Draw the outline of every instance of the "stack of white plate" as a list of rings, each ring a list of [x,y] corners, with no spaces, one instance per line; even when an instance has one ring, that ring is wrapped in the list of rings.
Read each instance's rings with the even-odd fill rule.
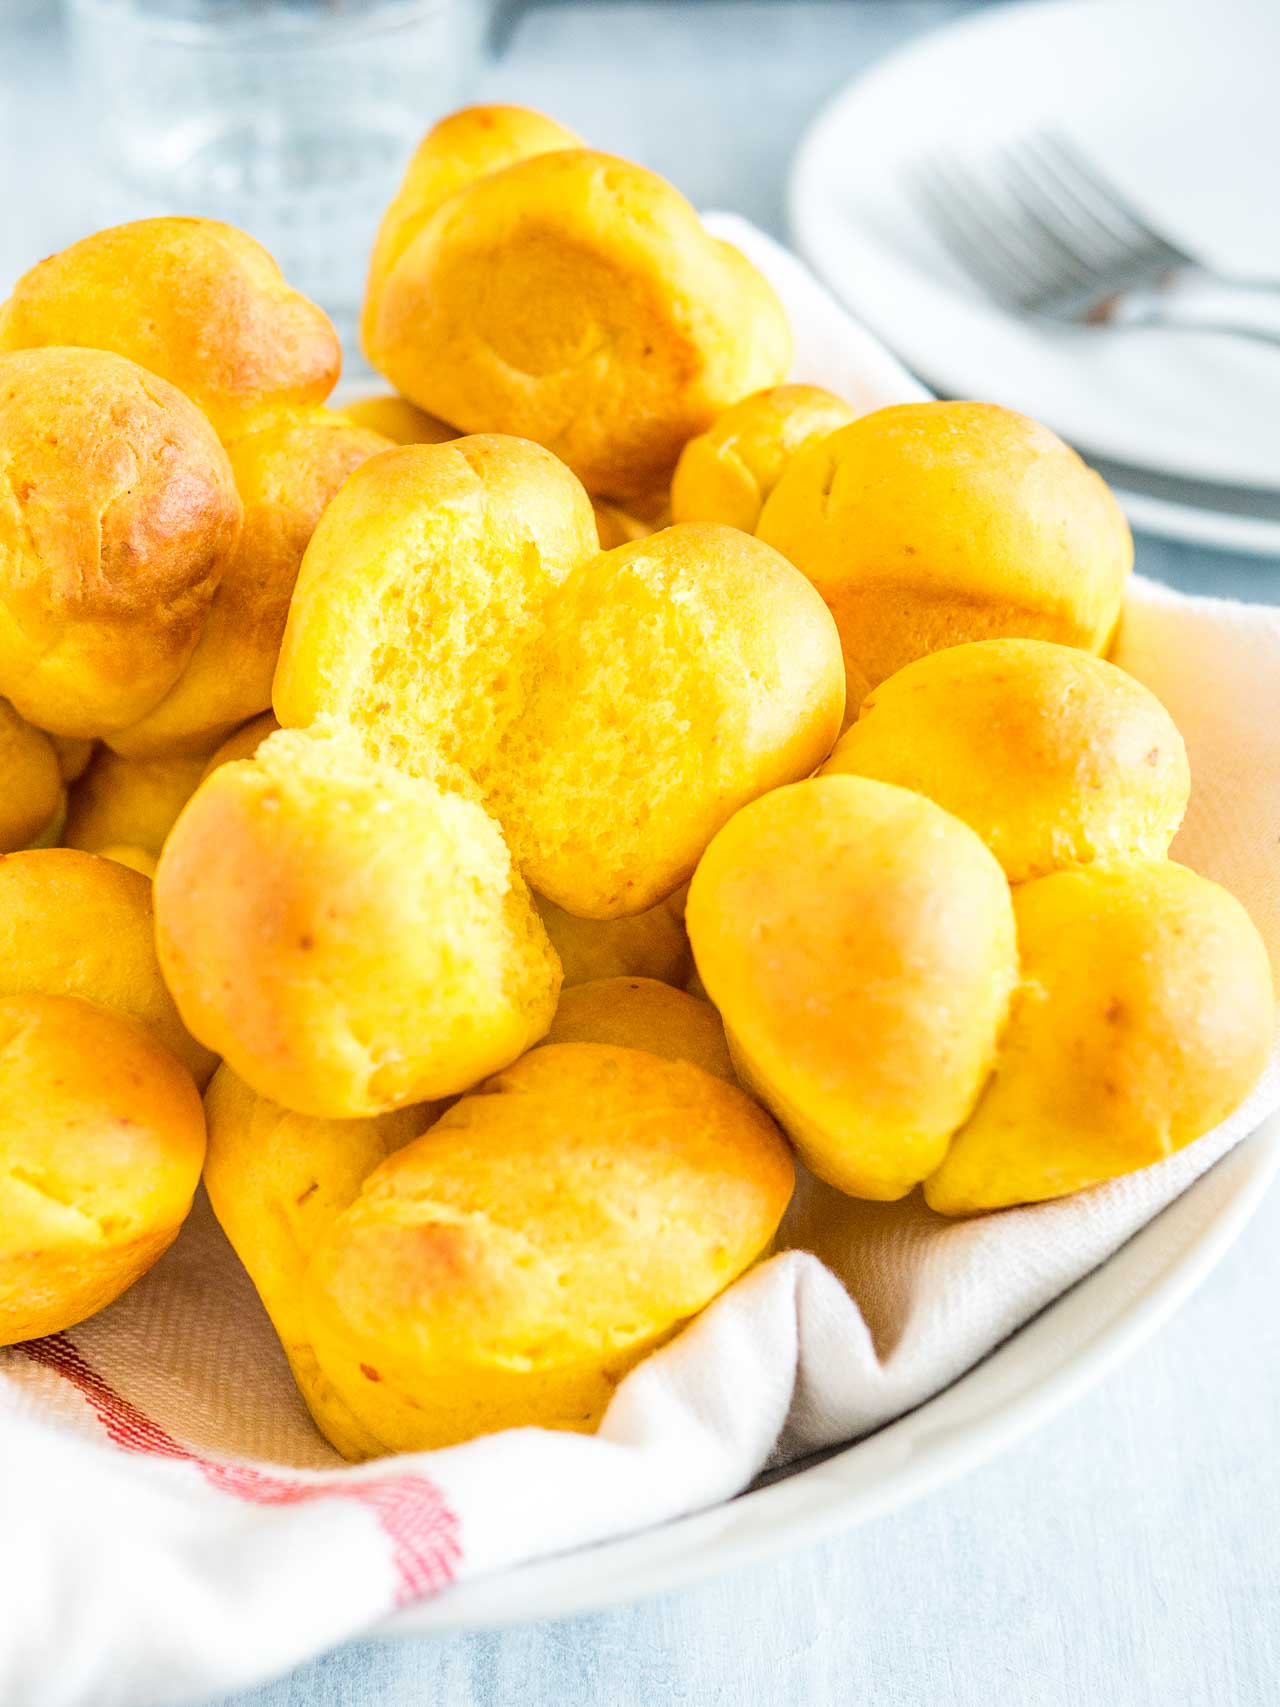
[[[791,186],[792,233],[799,249],[841,298],[937,393],[999,401],[1045,421],[1078,447],[1115,487],[1135,527],[1169,537],[1246,552],[1280,556],[1280,346],[1200,331],[1059,325],[1018,316],[988,298],[953,262],[911,190],[912,176],[930,157],[987,153],[1002,140],[1051,126],[1098,162],[1152,223],[1219,273],[1280,285],[1280,101],[1280,6],[1269,0],[1032,0],[981,12],[920,39],[855,81],[818,117],[797,155]]]

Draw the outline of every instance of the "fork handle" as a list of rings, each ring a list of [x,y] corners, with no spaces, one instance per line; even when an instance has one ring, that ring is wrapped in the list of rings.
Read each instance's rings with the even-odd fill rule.
[[[1112,326],[1148,326],[1222,333],[1280,347],[1280,291],[1223,284],[1184,275],[1162,289],[1126,291],[1116,299],[1106,319]]]

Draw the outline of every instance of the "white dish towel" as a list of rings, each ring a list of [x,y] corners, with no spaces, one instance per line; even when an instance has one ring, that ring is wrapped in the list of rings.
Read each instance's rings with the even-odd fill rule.
[[[596,1438],[522,1430],[438,1452],[344,1468],[310,1426],[255,1294],[202,1201],[171,1253],[119,1303],[71,1332],[0,1354],[0,1701],[22,1707],[143,1706],[204,1698],[265,1678],[374,1625],[399,1604],[446,1590],[448,1583],[659,1522],[733,1496],[766,1465],[868,1432],[939,1390],[1115,1249],[1280,1103],[1275,1060],[1262,1087],[1228,1123],[1164,1164],[1076,1198],[965,1223],[943,1223],[917,1205],[853,1205],[806,1181],[787,1223],[788,1249],[739,1282],[689,1330],[624,1381]],[[1177,856],[1231,888],[1248,906],[1280,963],[1280,612],[1185,598],[1138,581],[1130,596],[1116,656],[1166,703],[1188,740],[1196,786]],[[801,342],[796,377],[824,382],[867,408],[922,394],[891,358],[774,245],[737,221],[717,224],[753,254],[786,298]]]

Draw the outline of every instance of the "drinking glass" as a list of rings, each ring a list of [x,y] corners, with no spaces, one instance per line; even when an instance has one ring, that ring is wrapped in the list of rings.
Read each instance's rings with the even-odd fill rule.
[[[434,120],[465,97],[478,61],[487,14],[482,0],[70,0],[74,45],[84,99],[99,133],[97,216],[101,224],[156,214],[195,214],[219,218],[248,230],[274,254],[290,280],[331,312],[349,350],[375,228],[416,142]]]

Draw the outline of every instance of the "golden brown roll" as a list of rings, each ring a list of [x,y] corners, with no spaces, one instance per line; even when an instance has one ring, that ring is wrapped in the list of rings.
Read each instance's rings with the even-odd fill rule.
[[[239,545],[215,593],[194,652],[168,695],[140,721],[108,737],[115,750],[130,755],[207,754],[235,728],[270,707],[272,682],[293,588],[305,550],[324,508],[354,468],[390,445],[390,441],[323,408],[280,410],[257,420],[227,448],[245,514]]]
[[[1010,890],[995,859],[971,829],[919,794],[853,776],[828,776],[775,791],[738,812],[711,843],[690,885],[686,919],[698,971],[725,1024],[735,1064],[744,1083],[771,1108],[815,1174],[852,1195],[878,1199],[901,1198],[939,1166],[953,1133],[971,1112],[991,1069],[1019,971]]]
[[[720,1017],[712,1004],[655,979],[631,976],[599,979],[562,990],[555,1017],[542,1045],[585,1042],[642,1050],[669,1060],[686,1061],[734,1085],[737,1081]]]
[[[577,139],[534,114],[475,108],[446,120],[426,138],[386,219],[372,263],[363,329],[365,351],[373,365],[418,406],[470,433],[509,432],[541,442],[565,461],[593,494],[622,498],[648,493],[668,479],[684,443],[739,398],[785,378],[792,346],[785,315],[771,288],[738,250],[709,236],[691,206],[666,182],[639,166],[575,145]]]
[[[71,997],[24,993],[0,997],[0,1346],[40,1337],[70,1327],[111,1302],[146,1271],[171,1243],[190,1208],[204,1154],[204,1127],[198,1093],[186,1069],[138,1022]]]
[[[1115,867],[1059,872],[1023,886],[1014,895],[1023,976],[995,1074],[979,1104],[924,1189],[931,1208],[953,1215],[1057,1197],[1161,1160],[1221,1122],[1253,1088],[1265,1065],[1274,1036],[1274,1000],[1266,949],[1243,907],[1223,889],[1170,861],[1146,861]]]
[[[372,1457],[381,1450],[378,1440],[359,1424],[321,1372],[310,1344],[304,1316],[304,1284],[310,1252],[335,1218],[357,1198],[367,1175],[387,1156],[424,1132],[440,1114],[436,1104],[419,1105],[372,1118],[328,1121],[293,1113],[258,1095],[224,1063],[214,1076],[204,1097],[209,1140],[203,1179],[215,1214],[258,1291],[287,1356],[297,1385],[323,1434],[348,1458]]]
[[[186,1031],[160,973],[155,950],[151,887],[146,877],[111,859],[68,848],[43,848],[0,857],[0,997],[34,994],[75,996],[143,1023],[202,1085],[216,1064],[213,1056]]]
[[[343,1119],[459,1092],[529,1047],[550,1025],[560,967],[520,876],[535,876],[555,906],[600,918],[648,912],[681,886],[714,831],[738,802],[815,768],[841,723],[843,680],[835,625],[811,586],[775,553],[729,528],[675,528],[611,555],[594,550],[594,521],[584,490],[548,452],[523,440],[476,438],[391,451],[358,468],[326,511],[304,556],[273,692],[280,721],[311,734],[273,737],[250,765],[224,765],[210,775],[170,837],[155,883],[162,960],[186,1022],[257,1091],[299,1112]]]
[[[375,432],[393,444],[442,443],[459,436],[454,428],[419,409],[407,399],[392,393],[381,393],[342,404],[340,412],[345,419],[359,427]]]
[[[114,861],[143,876],[149,881],[153,879],[158,862],[158,855],[134,844],[122,843],[113,843],[96,850],[102,858]]]
[[[298,1112],[336,1118],[361,1116],[456,1093],[518,1055],[547,1030],[559,985],[559,964],[496,824],[473,802],[368,759],[350,736],[282,732],[262,744],[253,760],[223,764],[197,789],[166,843],[155,880],[157,943],[165,978],[190,1029],[260,1093]]]
[[[735,529],[677,526],[607,554],[596,551],[594,521],[585,493],[561,463],[528,441],[481,437],[387,453],[358,469],[323,515],[300,574],[274,684],[275,713],[286,726],[303,727],[328,718],[356,731],[375,756],[480,795],[502,824],[524,876],[541,895],[580,917],[607,918],[647,911],[685,882],[709,838],[740,802],[813,770],[834,742],[843,709],[842,672],[834,623],[811,587],[778,555]]]
[[[763,506],[789,463],[799,451],[826,438],[855,418],[855,410],[836,395],[816,386],[789,383],[750,395],[724,411],[707,431],[690,440],[681,453],[670,488],[673,520],[719,522],[755,533]]]
[[[655,907],[637,915],[607,920],[580,919],[541,897],[534,898],[552,944],[562,962],[564,988],[592,981],[627,976],[656,979],[671,985],[684,986],[693,965],[683,920],[685,893],[684,886]]]
[[[110,846],[131,846],[157,856],[180,811],[202,777],[205,762],[200,758],[174,757],[143,759],[124,758],[105,746],[97,750],[84,776],[71,789],[63,841],[66,846],[100,853]]]
[[[538,892],[580,916],[605,919],[648,909],[687,880],[710,838],[739,804],[812,771],[829,749],[843,713],[837,647],[825,610],[785,562],[736,529],[683,525],[597,558],[568,579],[551,607],[539,670],[533,676],[521,717],[509,730],[490,774],[480,779],[525,875]]]
[[[63,781],[67,784],[77,781],[84,773],[95,750],[95,742],[89,739],[51,735],[49,737],[57,755]]]
[[[918,659],[879,685],[825,763],[824,772],[862,775],[922,792],[970,825],[991,848],[1014,884],[1068,865],[1165,856],[1186,808],[1191,780],[1182,736],[1157,698],[1123,670],[1080,650],[1043,641],[1005,639],[964,644]]]
[[[277,732],[280,726],[273,713],[268,711],[249,721],[228,736],[212,755],[203,769],[201,780],[223,764],[235,760],[252,758],[261,744],[272,734]]]
[[[1241,905],[1217,886],[1164,859],[1139,859],[1060,870],[1009,890],[990,854],[970,829],[923,795],[859,776],[831,774],[773,793],[738,813],[710,846],[690,886],[687,920],[699,973],[722,1013],[738,1073],[773,1110],[817,1175],[854,1197],[896,1198],[923,1181],[929,1206],[953,1216],[1056,1197],[1156,1162],[1216,1126],[1246,1097],[1266,1064],[1274,1033],[1274,1001],[1266,949]]]
[[[0,854],[23,848],[41,838],[60,815],[63,804],[63,781],[57,753],[48,736],[25,721],[8,702],[0,699]]]
[[[257,1091],[296,1111],[331,1118],[357,1117],[462,1091],[530,1046],[550,1024],[561,969],[521,878],[575,915],[604,918],[647,912],[681,886],[713,832],[741,801],[812,770],[828,752],[840,725],[844,678],[833,620],[806,579],[769,549],[730,528],[674,528],[609,555],[598,552],[588,497],[564,465],[532,442],[492,437],[391,450],[359,467],[326,510],[304,555],[277,668],[273,700],[286,732],[260,747],[253,763],[224,765],[210,774],[170,836],[155,882],[159,938],[165,971],[187,1023]]]
[[[656,530],[648,521],[630,511],[601,499],[594,499],[592,506],[596,519],[600,548],[605,551],[647,537]],[[662,526],[671,521],[668,516]]]
[[[268,406],[321,404],[334,386],[342,363],[337,333],[321,310],[288,285],[269,253],[245,232],[209,219],[162,218],[141,220],[99,231],[32,267],[0,308],[0,351],[74,344],[123,355],[182,390],[226,437],[240,429],[248,416]]]
[[[430,774],[468,774],[518,710],[531,650],[538,645],[548,598],[576,564],[594,556],[598,547],[590,502],[570,472],[547,451],[523,440],[473,436],[440,446],[407,446],[372,460],[356,471],[324,514],[305,555],[283,641],[273,693],[276,714],[285,727],[302,728],[327,717],[359,732],[375,756]]]
[[[238,539],[242,513],[228,459],[206,418],[173,386],[120,356],[89,349],[48,348],[0,355],[0,451],[5,479],[0,508],[0,690],[30,722],[64,735],[90,737],[120,729],[145,714],[166,694],[185,667]]]
[[[1112,635],[1134,552],[1127,523],[1106,484],[1046,427],[996,405],[965,402],[902,404],[868,414],[802,450],[787,465],[763,508],[756,531],[812,579],[834,613],[844,646],[851,717],[867,692],[915,658],[962,642],[1002,637],[1040,638],[1101,653]]]
[[[386,1452],[436,1447],[515,1425],[592,1430],[622,1376],[705,1306],[766,1249],[792,1191],[791,1159],[772,1121],[741,1092],[693,1066],[634,1050],[570,1043],[534,1051],[448,1111],[425,1135],[396,1150],[367,1177],[358,1198],[331,1221],[311,1253],[303,1285],[305,1327],[322,1373],[363,1430]]]
[[[393,267],[440,205],[471,182],[536,154],[582,146],[580,137],[540,113],[518,106],[488,105],[460,109],[438,121],[420,142],[407,168],[403,182],[382,219],[372,255],[361,337],[366,344],[372,332],[376,302]]]

